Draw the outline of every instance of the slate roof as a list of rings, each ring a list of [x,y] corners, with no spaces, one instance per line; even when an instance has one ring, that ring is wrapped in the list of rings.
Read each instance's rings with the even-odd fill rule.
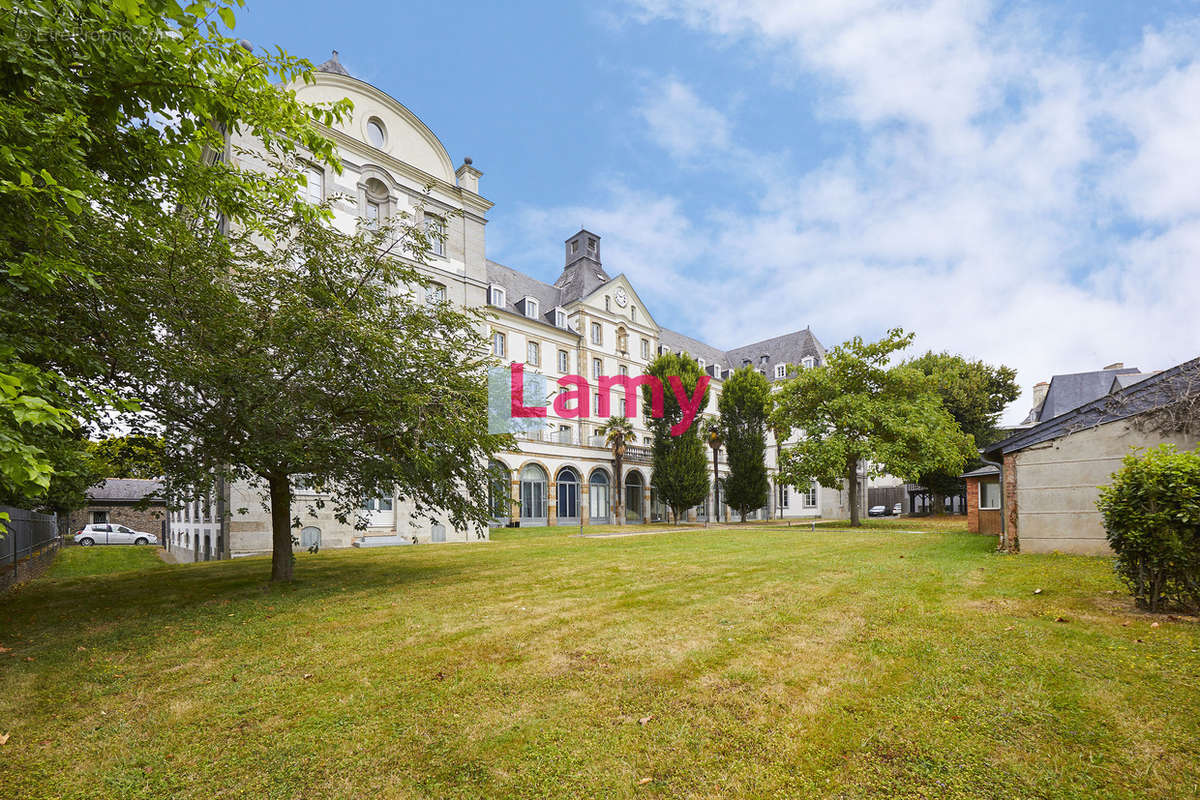
[[[1175,400],[1188,390],[1195,391],[1200,384],[1200,356],[1164,371],[1149,375],[1125,388],[1120,388],[1067,412],[1050,418],[988,447],[984,452],[991,457],[1007,454],[1081,430],[1139,415],[1163,406]]]
[[[163,494],[163,483],[158,480],[108,478],[87,490],[87,497],[93,504],[114,503],[136,503],[152,495],[157,502],[162,502]]]
[[[671,352],[686,352],[694,358],[702,359],[706,362],[706,366],[719,365],[724,369],[729,367],[730,363],[725,353],[716,348],[673,330],[660,328],[659,344]]]
[[[780,364],[800,364],[804,356],[813,356],[816,366],[824,362],[825,349],[812,333],[810,327],[801,330],[796,331],[733,349],[726,354],[730,364],[734,369],[741,368],[747,359],[753,367],[765,368],[768,380],[775,380],[775,365]],[[761,361],[764,355],[767,356],[765,366]]]
[[[565,304],[561,292],[557,287],[547,284],[504,265],[488,260],[486,264],[488,282],[503,287],[506,291],[504,310],[524,316],[523,307],[517,305],[527,297],[533,297],[539,301],[539,320],[553,325],[553,312],[555,307]]]
[[[338,51],[333,50],[331,58],[316,67],[316,71],[338,74],[352,77],[351,75],[340,62],[338,56]]]
[[[990,465],[986,465],[982,467],[965,473],[958,477],[962,479],[970,478],[995,476],[999,475],[999,470],[996,466]]]
[[[810,327],[743,346],[727,352],[676,331],[660,328],[659,344],[672,352],[686,352],[696,358],[705,360],[706,369],[717,365],[724,369],[741,368],[743,360],[749,358],[753,366],[763,369],[769,381],[775,381],[775,364],[800,364],[804,356],[812,356],[817,366],[824,362],[825,350]],[[612,281],[594,259],[580,258],[567,267],[554,285],[547,284],[512,268],[490,260],[486,262],[488,283],[502,286],[506,291],[504,309],[525,317],[521,301],[529,295],[539,300],[539,320],[553,325],[553,311],[556,306],[565,306]],[[761,363],[762,355],[768,356],[765,366]]]
[[[1131,375],[1141,373],[1137,368],[1119,368],[1053,376],[1041,407],[1032,411],[1026,422],[1042,422],[1063,414],[1106,395],[1113,389],[1114,377],[1121,375]]]

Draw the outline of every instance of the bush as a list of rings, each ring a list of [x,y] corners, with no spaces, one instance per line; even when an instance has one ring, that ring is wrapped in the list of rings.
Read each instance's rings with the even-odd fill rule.
[[[1162,445],[1141,456],[1129,455],[1110,486],[1102,488],[1098,506],[1104,518],[1108,541],[1117,555],[1116,570],[1130,587],[1139,607],[1161,612],[1167,606],[1200,607],[1200,450],[1179,452],[1171,445]]]

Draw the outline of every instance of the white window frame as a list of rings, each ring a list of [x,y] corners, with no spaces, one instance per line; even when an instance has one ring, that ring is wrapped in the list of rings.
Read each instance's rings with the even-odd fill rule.
[[[650,340],[642,338],[641,343],[641,355],[643,359],[650,359]]]
[[[803,503],[804,508],[817,508],[817,485],[815,482],[811,482],[807,491],[804,492]]]
[[[524,300],[524,304],[525,316],[536,320],[539,317],[540,305],[537,299],[530,297],[526,297]]]
[[[555,308],[554,315],[555,326],[561,329],[567,329],[567,316],[565,311],[560,308]]]
[[[570,355],[568,351],[559,349],[558,354],[558,370],[564,374],[570,372]]]
[[[323,169],[315,164],[305,163],[304,174],[306,181],[306,185],[302,190],[302,198],[308,202],[318,204],[324,201],[324,187],[325,177]]]
[[[603,345],[603,328],[600,322],[591,322],[591,340],[592,344],[599,345]]]
[[[600,358],[593,358],[592,363],[592,378],[597,379],[603,374],[603,360]]]
[[[424,213],[423,228],[429,243],[430,253],[437,256],[445,256],[445,219],[435,214]]]
[[[1000,510],[1001,506],[1000,501],[1000,485],[999,481],[988,481],[980,480],[979,485],[978,510]],[[996,505],[992,506],[983,506],[984,494],[983,490],[985,485],[992,485],[996,486]]]
[[[803,368],[808,369],[812,369],[815,365],[815,361],[814,357],[810,356],[805,356],[802,360],[802,364]]]
[[[527,364],[534,366],[540,366],[540,343],[536,341],[527,341]]]
[[[500,331],[494,331],[492,337],[492,352],[494,356],[501,358],[506,358],[506,335]]]
[[[506,304],[506,291],[502,286],[492,285],[489,288],[489,304],[502,309]]]
[[[426,300],[427,304],[432,305],[438,304],[446,300],[446,288],[443,284],[437,283],[431,283],[426,288]]]
[[[787,372],[787,364],[778,364],[775,368],[775,378],[786,378]]]

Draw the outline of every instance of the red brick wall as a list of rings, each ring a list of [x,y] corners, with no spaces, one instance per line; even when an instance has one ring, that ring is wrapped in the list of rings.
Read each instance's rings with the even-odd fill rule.
[[[1004,494],[1005,532],[1002,538],[1000,549],[1005,551],[1014,553],[1019,552],[1019,538],[1017,492],[1017,474],[1015,462],[1015,454],[1004,455],[1003,466],[1003,490]]]
[[[969,478],[965,479],[966,485],[967,507],[967,521],[969,533],[979,533],[979,488],[980,480],[977,478]]]

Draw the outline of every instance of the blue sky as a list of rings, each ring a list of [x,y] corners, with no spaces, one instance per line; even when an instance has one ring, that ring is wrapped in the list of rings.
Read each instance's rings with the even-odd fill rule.
[[[1095,369],[1113,361],[1159,369],[1200,354],[1200,8],[1196,1],[1004,3],[975,0],[910,3],[876,0],[796,3],[747,0],[631,0],[603,5],[530,2],[464,4],[249,2],[236,29],[257,46],[280,45],[319,64],[336,47],[349,71],[399,98],[439,135],[456,163],[469,154],[484,173],[480,191],[496,204],[488,227],[488,256],[551,282],[561,269],[562,241],[581,224],[603,236],[605,267],[630,276],[659,322],[726,348],[809,325],[828,346],[855,334],[870,338],[897,324],[918,333],[918,349],[945,349],[1016,366],[1025,387],[1054,373]],[[1023,417],[1024,398],[1008,416]]]

